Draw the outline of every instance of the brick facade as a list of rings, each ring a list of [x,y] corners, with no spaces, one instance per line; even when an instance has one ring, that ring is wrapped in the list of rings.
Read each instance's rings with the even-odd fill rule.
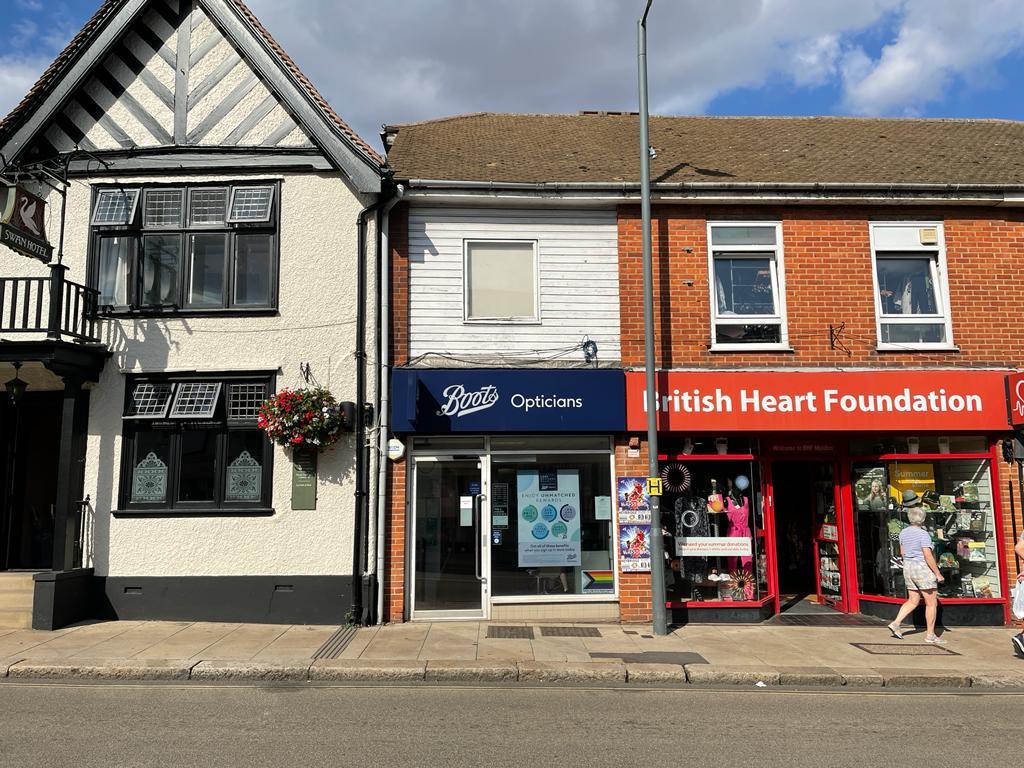
[[[652,214],[652,249],[654,261],[655,351],[659,368],[928,367],[1018,368],[1024,366],[1024,330],[1011,321],[1024,303],[1021,262],[1024,257],[1024,213],[1016,209],[818,206],[756,207],[680,205],[654,207]],[[723,220],[781,221],[790,352],[711,352],[707,222]],[[877,221],[944,221],[953,339],[959,351],[877,351],[869,223]],[[621,206],[618,212],[619,230],[622,357],[625,367],[644,366],[644,337],[641,222],[639,206]],[[1011,581],[1017,570],[1013,553],[1014,531],[1021,532],[1021,507],[1015,467],[1002,463],[994,480],[1001,500],[1006,560]],[[635,574],[622,574],[622,619],[649,619],[650,591]],[[829,326],[846,325],[835,348],[830,345]],[[646,474],[646,461],[626,466],[639,475]],[[1012,489],[1016,523],[1012,516],[1007,481]],[[620,465],[617,474],[628,474]]]
[[[970,208],[957,209],[812,207],[754,208],[687,206],[656,206],[652,214],[652,246],[654,257],[656,355],[662,368],[702,367],[723,368],[743,366],[1014,367],[1022,362],[1024,331],[1007,323],[1024,303],[1020,264],[1024,254],[1024,213],[1014,209]],[[793,352],[710,352],[710,307],[706,222],[731,219],[782,222],[789,337]],[[954,340],[960,352],[877,352],[868,222],[880,220],[944,220],[947,264]],[[625,206],[619,209],[622,359],[625,366],[643,366],[644,359],[641,220],[639,207]],[[829,325],[846,325],[840,339],[849,351],[830,348]]]

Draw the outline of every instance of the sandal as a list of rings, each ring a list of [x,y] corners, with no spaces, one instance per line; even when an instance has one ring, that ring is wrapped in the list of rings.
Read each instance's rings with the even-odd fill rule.
[[[902,633],[898,627],[892,624],[888,624],[887,627],[894,638],[902,640],[904,637]]]

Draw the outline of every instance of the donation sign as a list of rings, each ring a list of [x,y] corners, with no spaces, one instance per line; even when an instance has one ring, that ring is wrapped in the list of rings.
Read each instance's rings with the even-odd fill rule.
[[[579,475],[578,470],[560,469],[556,470],[521,470],[517,472],[518,567],[579,567],[581,560]]]

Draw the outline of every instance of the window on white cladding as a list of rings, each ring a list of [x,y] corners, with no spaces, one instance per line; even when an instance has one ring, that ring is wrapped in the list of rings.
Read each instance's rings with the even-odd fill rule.
[[[780,224],[730,222],[709,224],[709,259],[712,329],[712,348],[745,350],[784,347],[787,343]]]
[[[873,223],[872,230],[876,315],[879,349],[916,349],[947,348],[952,344],[942,227],[940,223]]]
[[[465,319],[470,320],[515,321],[539,321],[537,245],[535,241],[467,241],[465,245]]]

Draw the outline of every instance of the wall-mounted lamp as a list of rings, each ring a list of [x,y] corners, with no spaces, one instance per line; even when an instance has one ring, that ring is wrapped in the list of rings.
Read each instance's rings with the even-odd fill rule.
[[[4,385],[12,404],[16,405],[24,394],[27,388],[27,383],[19,378],[19,371],[22,364],[16,361],[13,365],[15,372],[15,377],[7,382]]]
[[[593,340],[587,339],[582,346],[582,350],[584,354],[585,360],[588,363],[596,361],[598,352],[598,346]]]

